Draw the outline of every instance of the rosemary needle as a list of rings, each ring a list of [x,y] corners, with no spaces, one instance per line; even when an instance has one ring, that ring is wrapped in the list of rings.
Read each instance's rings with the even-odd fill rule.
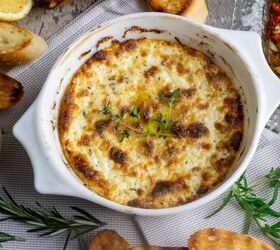
[[[11,235],[7,233],[3,232],[0,231],[0,247],[2,247],[2,243],[4,243],[10,241],[25,241],[26,239],[22,237]]]
[[[77,213],[71,218],[66,218],[58,212],[54,206],[51,210],[48,210],[43,207],[37,202],[38,209],[34,210],[19,204],[15,201],[5,188],[3,186],[3,189],[9,199],[7,201],[0,197],[0,213],[8,216],[0,221],[11,220],[28,224],[34,227],[27,232],[40,232],[40,237],[45,236],[53,237],[64,233],[68,233],[65,243],[64,248],[65,250],[70,239],[74,239],[76,238],[80,241],[82,235],[98,228],[106,224],[94,217],[83,209],[76,207],[71,207],[73,211]],[[6,235],[6,239],[11,240],[22,240],[24,239],[16,237],[10,236]],[[6,234],[3,234],[2,237],[3,240]],[[1,233],[0,235],[0,242],[1,244]],[[72,235],[72,238],[69,237]]]

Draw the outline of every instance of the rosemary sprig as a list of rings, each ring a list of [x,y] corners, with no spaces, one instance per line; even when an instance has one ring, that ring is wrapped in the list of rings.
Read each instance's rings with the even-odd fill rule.
[[[274,218],[280,218],[280,212],[272,208],[272,205],[277,201],[280,185],[280,167],[275,168],[277,169],[272,168],[268,174],[260,178],[260,177],[254,179],[250,184],[244,173],[236,183],[232,187],[224,199],[223,203],[212,213],[205,218],[211,217],[218,213],[234,198],[239,206],[245,211],[245,215],[244,228],[243,233],[248,234],[252,222],[254,222],[264,235],[271,239],[280,247],[280,221],[273,224],[268,224],[267,219],[271,217]],[[272,190],[272,196],[268,200],[258,196],[257,193],[260,191],[265,191],[264,189],[258,190],[259,186],[266,184],[266,189]]]
[[[65,244],[64,248],[65,250],[70,239],[79,239],[82,235],[100,227],[106,224],[100,221],[84,210],[77,207],[71,207],[77,214],[70,219],[66,218],[59,213],[55,207],[50,210],[48,210],[43,207],[37,202],[38,209],[34,210],[19,204],[15,201],[5,188],[3,186],[3,189],[9,200],[7,201],[0,197],[0,213],[8,216],[0,221],[11,220],[28,224],[32,226],[33,228],[27,231],[32,233],[35,232],[40,232],[40,237],[45,236],[53,237],[64,233],[68,233]]]
[[[120,140],[121,143],[124,139],[129,137],[129,135],[128,131],[124,129],[122,132],[121,136],[122,134],[122,136]]]
[[[0,247],[3,247],[2,244],[3,243],[10,241],[25,241],[26,239],[22,237],[11,235],[7,233],[3,232],[0,231]]]

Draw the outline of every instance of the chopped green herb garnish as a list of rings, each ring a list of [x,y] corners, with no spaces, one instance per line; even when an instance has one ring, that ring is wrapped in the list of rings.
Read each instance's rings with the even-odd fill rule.
[[[17,203],[3,186],[3,189],[8,198],[7,201],[0,196],[0,213],[7,216],[0,221],[8,220],[12,220],[18,222],[27,224],[33,227],[27,231],[30,233],[40,233],[40,237],[46,236],[53,237],[66,233],[67,233],[66,242],[65,240],[64,249],[66,249],[69,240],[76,239],[83,241],[81,236],[106,224],[100,221],[84,210],[80,208],[76,207],[70,207],[77,213],[71,218],[67,218],[62,215],[55,207],[49,210],[43,207],[37,202],[36,203],[38,207],[36,210],[24,206]],[[12,240],[24,240],[24,238],[9,235],[5,233],[0,233],[0,244],[7,241]]]
[[[220,207],[216,209],[213,213],[206,217],[207,218],[211,217],[218,213],[234,198],[241,209],[245,211],[244,233],[247,234],[253,221],[262,233],[273,241],[280,247],[280,221],[273,224],[267,221],[271,221],[271,218],[280,218],[280,212],[272,208],[272,204],[273,206],[277,200],[280,186],[280,166],[275,169],[273,167],[267,175],[253,179],[251,182],[248,181],[244,173],[236,183],[232,187],[224,199]],[[272,190],[272,194],[270,199],[265,199],[257,194],[260,191],[264,191],[264,189],[259,190],[257,189],[264,185],[265,185],[267,190]]]
[[[178,89],[180,88],[176,89],[172,92],[170,93],[168,97],[168,101],[167,101],[169,106],[171,107],[177,102],[176,97],[178,97],[180,93],[180,89]]]
[[[140,119],[140,108],[138,107],[134,107],[130,115],[133,117],[138,118],[136,119]]]
[[[129,135],[128,131],[124,129],[122,132],[121,136],[122,136],[120,140],[121,143],[124,139],[129,137]]]
[[[112,112],[111,107],[109,106],[105,106],[101,111],[104,115],[111,114]]]
[[[161,113],[160,112],[158,119],[159,122],[161,123],[166,124],[166,121]]]

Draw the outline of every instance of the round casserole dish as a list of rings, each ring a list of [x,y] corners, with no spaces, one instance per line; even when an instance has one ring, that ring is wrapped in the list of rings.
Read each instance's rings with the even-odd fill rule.
[[[280,102],[280,81],[271,71],[262,52],[261,38],[255,33],[249,32],[233,31],[218,29],[196,23],[183,17],[158,13],[140,13],[119,18],[102,25],[84,35],[77,41],[59,58],[51,71],[43,89],[34,103],[14,127],[14,135],[22,143],[30,157],[34,171],[35,179],[35,187],[39,193],[66,195],[80,197],[121,212],[147,216],[155,216],[175,214],[196,208],[209,202],[224,192],[237,180],[247,167],[256,149],[262,131],[269,117]],[[60,144],[57,126],[57,121],[60,104],[66,88],[77,70],[98,50],[108,45],[113,38],[120,41],[140,37],[154,38],[164,40],[178,40],[182,43],[199,50],[206,54],[230,76],[236,88],[240,89],[242,102],[244,107],[244,136],[240,151],[240,157],[236,162],[231,173],[224,182],[219,185],[212,191],[192,202],[172,208],[152,209],[135,208],[119,204],[102,197],[89,190],[72,171],[65,158]]]

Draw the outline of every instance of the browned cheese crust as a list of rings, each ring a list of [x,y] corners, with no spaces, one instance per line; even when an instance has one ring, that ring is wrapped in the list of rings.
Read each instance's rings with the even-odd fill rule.
[[[210,191],[224,180],[230,172],[235,161],[239,154],[243,133],[243,108],[240,96],[229,77],[216,65],[202,53],[179,43],[160,40],[142,39],[121,42],[114,41],[111,46],[98,52],[77,71],[68,87],[61,105],[59,117],[59,135],[66,158],[74,171],[89,189],[106,198],[121,204],[144,208],[161,208],[172,207],[187,203]]]

